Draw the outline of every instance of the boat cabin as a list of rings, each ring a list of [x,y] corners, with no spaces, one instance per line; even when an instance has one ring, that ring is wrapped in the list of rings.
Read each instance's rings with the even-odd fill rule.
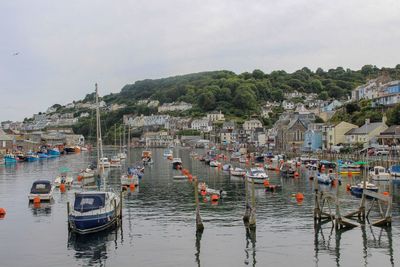
[[[46,180],[38,180],[34,182],[31,188],[30,194],[48,194],[51,192],[52,186],[50,181]]]
[[[105,207],[105,203],[106,195],[105,193],[79,193],[75,195],[74,210],[82,213],[100,209]]]

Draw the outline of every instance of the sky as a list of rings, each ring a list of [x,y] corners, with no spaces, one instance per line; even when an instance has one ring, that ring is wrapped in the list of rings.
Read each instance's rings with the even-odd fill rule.
[[[400,62],[400,0],[352,0],[321,1],[311,0],[121,0],[0,0],[0,120],[22,120],[57,103],[62,105],[84,98],[86,94],[93,92],[95,83],[99,83],[99,93],[103,95],[120,91],[123,86],[146,78],[159,78],[202,71],[221,70],[231,70],[238,73],[260,69],[267,73],[277,69],[292,72],[305,66],[313,70],[321,67],[326,70],[340,66],[357,70],[368,63],[381,67],[393,67]]]

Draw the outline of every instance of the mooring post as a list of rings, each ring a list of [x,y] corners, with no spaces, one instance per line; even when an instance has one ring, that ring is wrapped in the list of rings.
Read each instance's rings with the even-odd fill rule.
[[[251,229],[255,229],[256,227],[256,211],[255,192],[254,179],[252,179],[252,196],[251,194],[252,201],[252,205],[250,213],[249,228]]]
[[[245,213],[243,217],[243,221],[245,224],[246,226],[249,222],[250,213],[250,209],[248,199],[248,179],[245,174],[244,178],[245,180]]]
[[[363,175],[363,191],[362,195],[361,204],[359,209],[359,213],[358,215],[359,219],[365,221],[365,206],[366,198],[365,194],[366,190],[366,176],[368,175],[369,169],[369,165],[367,162],[367,173]]]
[[[70,230],[69,216],[70,214],[70,204],[71,203],[67,202],[67,218],[68,230]]]
[[[198,195],[198,182],[197,178],[195,179],[194,180],[194,194],[195,198],[196,212],[196,231],[200,231],[200,232],[204,230],[204,226],[201,219],[200,214],[199,202]]]
[[[321,212],[320,205],[319,190],[318,183],[315,171],[312,169],[311,171],[313,176],[314,192],[315,192],[314,201],[315,205],[314,210],[314,220],[321,220]]]

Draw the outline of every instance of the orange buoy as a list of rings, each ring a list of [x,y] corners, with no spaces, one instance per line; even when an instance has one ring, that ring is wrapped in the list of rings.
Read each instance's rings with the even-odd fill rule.
[[[389,196],[389,192],[386,191],[382,193],[384,194],[382,195]]]
[[[352,177],[353,176],[351,171],[348,172],[348,177]]]
[[[3,216],[3,218],[6,214],[6,210],[4,208],[0,208],[0,216]]]
[[[220,197],[218,196],[220,195],[214,194],[211,196],[211,201],[218,201]]]
[[[60,184],[60,188],[59,186],[60,192],[64,193],[66,190],[65,184],[61,183],[63,184]]]
[[[132,183],[129,185],[130,191],[134,191],[135,189],[135,185],[136,184]]]
[[[80,183],[81,180],[82,182],[83,176],[79,175],[78,177],[77,175],[77,179]]]
[[[350,184],[346,184],[346,190],[349,191],[350,191],[351,187],[351,185]]]
[[[295,196],[297,201],[301,201],[304,200],[304,195],[302,193],[298,192]]]
[[[206,195],[206,190],[201,190],[201,195],[204,196]]]
[[[297,172],[298,171],[294,172],[294,176],[296,177],[299,177],[299,173]]]
[[[33,199],[33,203],[35,204],[39,204],[41,201],[40,197],[38,196],[37,196]]]
[[[263,185],[265,186],[263,187],[268,187],[270,184],[268,180],[264,180]]]

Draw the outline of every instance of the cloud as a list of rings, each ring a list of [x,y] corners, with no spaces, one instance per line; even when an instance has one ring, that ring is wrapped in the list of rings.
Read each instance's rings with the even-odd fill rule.
[[[2,37],[0,48],[0,91],[1,99],[13,104],[0,106],[0,120],[24,118],[45,109],[55,103],[65,104],[83,97],[94,89],[94,83],[98,81],[101,94],[117,92],[127,83],[146,78],[155,78],[207,70],[228,69],[236,72],[251,71],[256,68],[269,72],[276,69],[293,71],[304,66],[314,69],[321,67],[326,69],[338,66],[358,68],[365,64],[374,64],[380,66],[393,66],[399,63],[398,44],[400,40],[400,33],[396,28],[400,23],[399,11],[400,5],[399,1],[308,1],[304,0],[262,1],[212,0],[194,1],[173,0],[167,1],[96,0],[42,1],[17,0],[0,2],[0,30]],[[17,56],[12,56],[16,51],[21,53]]]

